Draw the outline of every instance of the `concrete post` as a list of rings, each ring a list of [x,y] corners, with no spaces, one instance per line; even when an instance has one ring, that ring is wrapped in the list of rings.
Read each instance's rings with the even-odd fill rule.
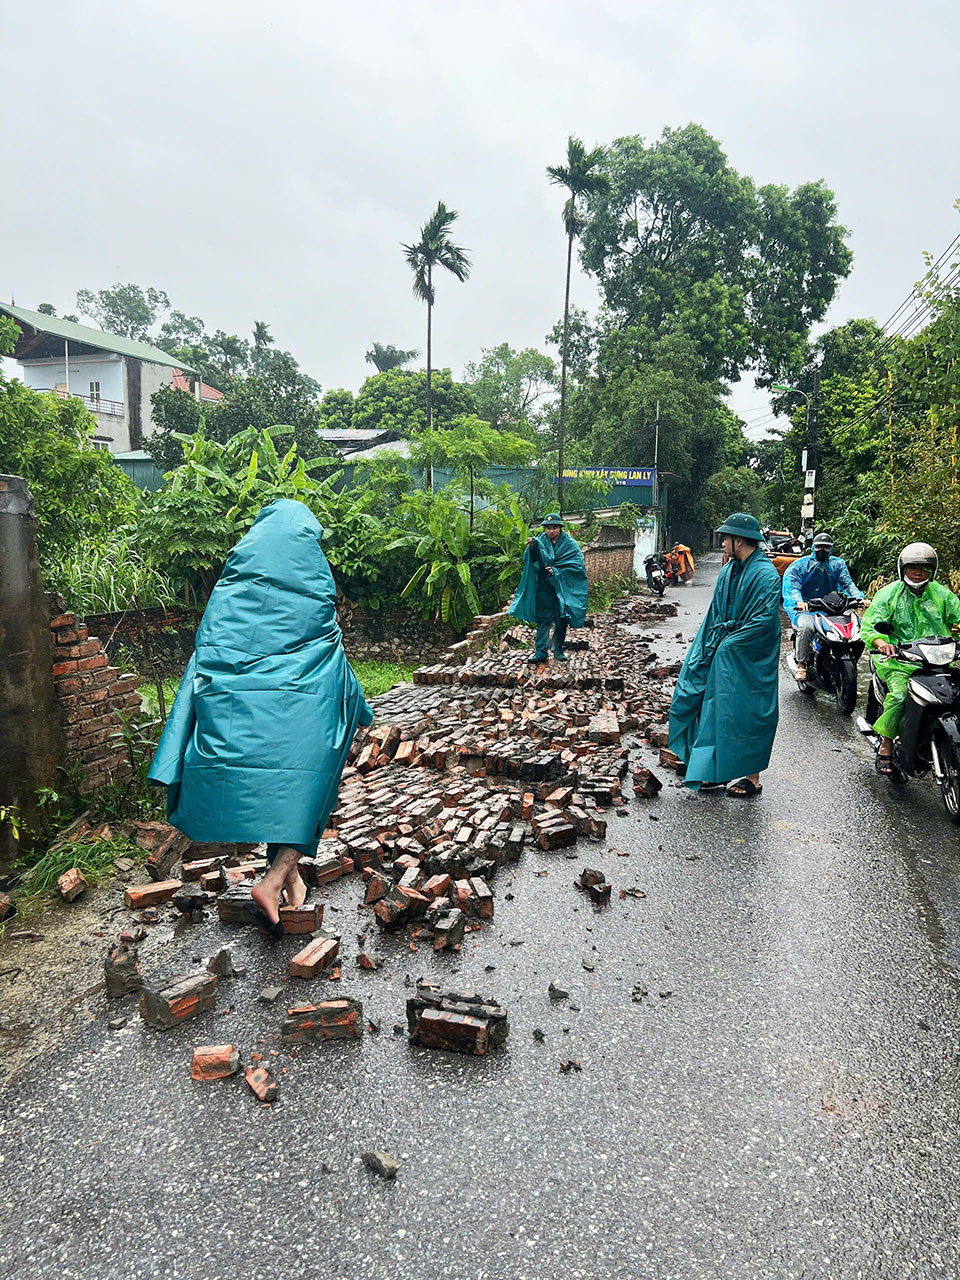
[[[52,674],[53,651],[48,602],[42,584],[36,548],[36,522],[27,482],[20,477],[0,475],[0,805],[17,807],[22,841],[28,843],[28,831],[38,823],[37,789],[55,784],[58,764],[64,753],[63,729]],[[0,827],[0,872],[7,871],[18,849],[8,823]]]

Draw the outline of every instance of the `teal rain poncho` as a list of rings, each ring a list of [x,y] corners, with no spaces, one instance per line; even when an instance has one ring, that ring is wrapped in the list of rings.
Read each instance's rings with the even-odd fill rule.
[[[304,844],[318,839],[336,802],[341,773],[357,725],[371,723],[372,713],[344,653],[335,609],[336,587],[321,546],[322,528],[304,504],[284,498],[262,509],[247,535],[231,551],[198,628],[195,651],[186,670],[148,775],[151,781],[166,784],[169,821],[196,841]]]
[[[534,626],[538,622],[553,622],[555,614],[554,605],[555,600],[561,617],[573,628],[583,627],[587,610],[588,585],[583,555],[576,541],[564,531],[554,544],[544,530],[534,540],[540,563],[531,554],[531,547],[525,548],[522,574],[514,599],[507,610],[509,614]],[[553,575],[545,573],[547,568],[553,568]]]
[[[767,768],[778,721],[781,582],[773,563],[758,548],[745,562],[731,561],[721,569],[711,605],[683,664],[671,703],[669,746],[686,766],[685,784],[696,791],[701,783],[725,783]]]

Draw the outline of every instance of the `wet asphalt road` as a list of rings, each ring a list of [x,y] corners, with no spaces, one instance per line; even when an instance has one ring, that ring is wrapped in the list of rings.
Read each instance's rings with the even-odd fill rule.
[[[260,1109],[240,1081],[194,1085],[188,1071],[193,1044],[234,1040],[246,1051],[273,1036],[281,1010],[256,1002],[260,986],[283,973],[294,939],[274,947],[243,930],[236,938],[248,975],[222,987],[217,1012],[163,1035],[138,1023],[108,1033],[102,995],[91,1002],[91,1020],[0,1098],[0,1274],[11,1277],[323,1277],[452,1280],[756,1277],[931,1277],[957,1274],[958,1132],[957,872],[960,843],[928,783],[894,793],[870,771],[870,751],[824,699],[816,706],[783,680],[780,728],[762,799],[747,803],[667,787],[658,801],[631,803],[629,819],[611,815],[607,844],[579,844],[576,859],[528,850],[512,875],[496,879],[496,920],[468,938],[459,957],[409,951],[400,939],[377,944],[390,958],[384,972],[358,976],[351,957],[329,994],[361,995],[381,1035],[285,1055],[280,1104]],[[412,1049],[390,1029],[403,1020],[404,974],[441,976],[495,995],[511,1010],[508,1049],[482,1061]],[[227,930],[210,922],[142,950],[143,968],[178,970],[218,946]],[[641,886],[648,896],[593,909],[571,887],[582,865],[601,866],[616,886]],[[692,635],[708,599],[716,565],[676,595],[682,616],[661,630]],[[335,886],[327,918],[353,957],[357,880]],[[380,1182],[358,1160],[366,1146],[387,1147],[402,1163],[397,1183]],[[550,980],[571,991],[570,1002],[550,1004]],[[579,1058],[583,1072],[559,1073],[565,1058]],[[297,995],[313,995],[321,984],[298,984]]]

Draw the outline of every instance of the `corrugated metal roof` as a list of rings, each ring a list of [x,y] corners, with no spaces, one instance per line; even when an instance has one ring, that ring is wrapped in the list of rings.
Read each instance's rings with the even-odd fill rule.
[[[156,347],[62,319],[8,304],[0,304],[0,314],[5,315],[42,333],[144,361],[197,373],[198,371]]]

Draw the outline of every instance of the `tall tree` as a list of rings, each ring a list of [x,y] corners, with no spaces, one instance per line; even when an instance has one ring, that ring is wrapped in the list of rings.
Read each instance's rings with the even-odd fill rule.
[[[573,244],[581,229],[578,206],[578,201],[606,190],[607,179],[599,170],[605,156],[604,150],[598,146],[588,153],[581,140],[571,135],[568,139],[566,164],[548,167],[546,172],[550,183],[564,187],[569,192],[562,215],[568,241],[566,267],[563,330],[561,345],[561,375],[558,432],[558,509],[563,513],[563,457],[566,399],[568,322]]]
[[[427,306],[426,372],[427,376],[426,429],[432,430],[432,312],[435,301],[434,268],[446,269],[463,283],[470,274],[470,262],[465,250],[452,242],[450,229],[458,216],[458,212],[448,209],[441,200],[430,218],[421,229],[419,241],[412,245],[403,245],[407,262],[414,274],[413,291]]]
[[[695,342],[707,380],[737,381],[745,367],[757,368],[761,386],[794,377],[802,364],[810,326],[822,319],[840,280],[849,273],[852,256],[846,244],[847,229],[838,224],[835,197],[820,181],[802,184],[792,191],[777,185],[760,186],[731,167],[718,141],[697,124],[666,131],[649,146],[639,137],[621,137],[612,144],[602,166],[610,184],[589,199],[582,232],[582,263],[597,279],[614,322],[635,328],[655,339],[680,331]]]
[[[253,338],[254,348],[258,352],[273,344],[273,337],[266,322],[256,321],[253,328]]]
[[[150,341],[149,330],[160,315],[169,309],[169,298],[164,291],[151,288],[144,289],[134,284],[118,284],[110,288],[97,291],[79,290],[76,295],[76,306],[83,315],[90,317],[106,332],[140,341]]]
[[[375,366],[378,372],[382,373],[394,368],[399,368],[408,363],[420,354],[416,349],[407,350],[401,349],[391,344],[382,345],[374,340],[372,349],[365,354],[365,360]]]
[[[484,350],[479,361],[466,364],[464,380],[471,389],[476,399],[478,416],[495,428],[516,430],[532,438],[542,419],[542,401],[556,385],[555,363],[551,358],[532,348],[516,351],[507,342]]]

